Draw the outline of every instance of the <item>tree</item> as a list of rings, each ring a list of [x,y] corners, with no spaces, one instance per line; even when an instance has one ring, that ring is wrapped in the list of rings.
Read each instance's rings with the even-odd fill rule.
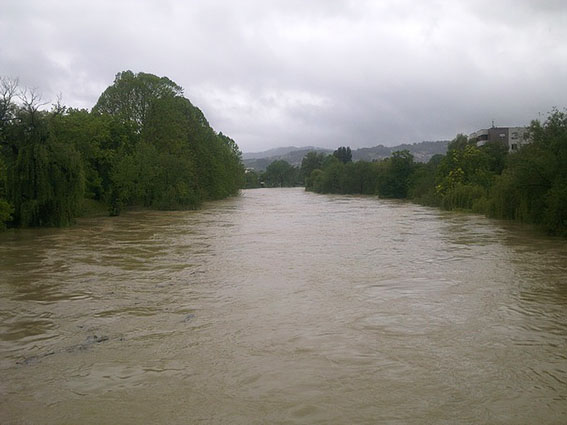
[[[59,226],[69,224],[79,213],[83,196],[83,175],[81,159],[74,147],[60,142],[50,130],[49,121],[54,118],[52,114],[40,112],[31,104],[20,111],[21,116],[19,134],[21,138],[18,153],[8,173],[7,191],[9,200],[14,207],[14,221],[21,226]]]
[[[441,206],[446,209],[472,209],[481,213],[486,208],[488,193],[494,182],[497,174],[501,169],[501,162],[505,154],[501,145],[490,143],[485,147],[478,148],[475,142],[469,142],[465,136],[459,134],[449,145],[449,149],[446,156],[442,158],[437,169],[438,176],[437,178],[436,195]]]
[[[111,215],[118,215],[124,206],[139,205],[162,209],[195,208],[204,200],[217,199],[236,194],[244,184],[244,170],[239,149],[235,141],[221,133],[217,134],[210,126],[203,113],[182,95],[182,89],[169,79],[148,74],[125,71],[117,75],[114,84],[101,95],[93,111],[67,109],[59,99],[50,111],[43,110],[40,96],[33,90],[19,90],[15,81],[4,79],[0,80],[0,229],[7,224],[25,226],[58,226],[68,224],[80,213],[85,198],[108,205]],[[20,99],[19,105],[13,101],[18,95]]]
[[[378,177],[377,169],[374,163],[363,161],[359,161],[355,162],[349,162],[342,167],[342,175],[339,180],[341,183],[341,193],[350,194],[366,194],[368,195],[375,194],[377,185]]]
[[[384,161],[385,166],[383,175],[378,184],[378,194],[383,197],[390,198],[406,198],[408,194],[410,179],[410,177],[414,169],[413,155],[407,150],[393,152],[392,156]]]
[[[8,135],[9,127],[13,125],[16,117],[17,107],[13,100],[17,93],[18,87],[18,81],[15,79],[11,79],[3,77],[0,80],[0,147],[12,147],[9,142]]]
[[[288,187],[295,186],[298,175],[298,170],[294,167],[284,160],[277,160],[269,164],[264,174],[266,184],[270,187]]]
[[[310,177],[313,171],[322,167],[325,156],[323,153],[319,153],[312,151],[306,154],[302,160],[300,169],[301,175],[304,180],[305,186],[308,190],[312,188],[313,182]]]
[[[259,188],[261,187],[261,182],[259,173],[253,170],[246,170],[245,175],[245,184],[244,186],[246,189]]]
[[[466,135],[458,133],[456,136],[449,144],[447,150],[449,151],[454,150],[458,151],[462,150],[468,145],[469,145],[468,137]]]
[[[344,164],[348,163],[348,162],[352,161],[352,155],[351,148],[349,147],[340,147],[332,153],[340,161]]]
[[[135,119],[127,118],[126,123],[136,123],[139,133],[139,141],[134,148],[119,160],[112,175],[112,213],[117,214],[123,205],[142,203],[148,207],[164,209],[193,208],[206,199],[217,199],[236,194],[244,184],[244,169],[241,162],[241,154],[235,141],[223,134],[218,134],[211,128],[202,111],[181,95],[182,89],[168,79],[140,73],[135,75],[128,71],[118,75],[113,90],[107,89],[96,107],[109,104],[108,100],[120,100],[111,105],[122,105],[121,96],[129,100],[131,94],[143,89],[146,99],[135,108],[123,108],[127,115],[136,110]],[[121,118],[123,110],[117,109],[114,113]],[[107,98],[104,94],[114,94]]]
[[[183,89],[172,81],[166,77],[158,77],[154,75],[140,72],[136,74],[129,70],[118,73],[115,78],[113,85],[110,86],[102,93],[93,109],[93,113],[104,113],[120,117],[123,121],[133,123],[140,132],[143,128],[148,114],[151,107],[155,100],[167,97],[183,96]]]
[[[17,92],[18,84],[17,80],[3,77],[0,80],[0,232],[6,228],[6,223],[12,220],[14,210],[13,205],[7,200],[7,183],[8,168],[4,157],[14,157],[17,153],[17,147],[12,139],[9,135],[14,126],[14,122],[17,112],[17,108],[13,100]]]
[[[416,164],[413,172],[410,178],[408,192],[408,197],[417,202],[430,206],[435,206],[440,204],[436,190],[436,184],[437,168],[444,157],[442,154],[436,154],[425,164]]]
[[[0,232],[6,228],[6,224],[12,220],[12,215],[14,211],[12,204],[8,202],[7,197],[7,168],[4,163],[2,156],[0,156]]]
[[[139,138],[131,125],[120,122],[118,118],[105,114],[93,114],[84,109],[80,110],[69,108],[63,113],[54,114],[50,122],[50,131],[58,140],[67,145],[72,145],[81,155],[85,180],[85,198],[106,202],[110,200],[111,184],[110,175],[113,167],[118,159],[123,156],[132,153]]]
[[[554,109],[543,125],[538,121],[531,122],[530,131],[533,142],[524,146],[516,153],[509,155],[506,168],[497,180],[491,193],[491,215],[498,217],[518,220],[530,223],[541,224],[551,233],[563,235],[567,235],[567,166],[567,117],[565,113]]]
[[[122,205],[141,203],[148,207],[164,209],[194,208],[206,199],[218,199],[235,194],[244,184],[243,169],[240,159],[240,152],[234,140],[222,134],[217,135],[209,125],[201,111],[186,98],[167,96],[154,100],[146,114],[145,123],[141,133],[141,140],[136,146],[132,154],[125,157],[117,164],[116,170],[112,175],[113,186],[112,209],[113,213],[118,213]]]
[[[345,164],[334,155],[330,155],[325,158],[323,165],[323,171],[320,175],[316,175],[316,179],[314,182],[314,190],[323,193],[343,193],[344,172]]]
[[[493,142],[488,142],[481,146],[480,146],[479,150],[485,154],[487,163],[486,164],[489,172],[500,175],[506,166],[506,162],[508,155],[508,147],[505,142],[499,141],[491,141]]]

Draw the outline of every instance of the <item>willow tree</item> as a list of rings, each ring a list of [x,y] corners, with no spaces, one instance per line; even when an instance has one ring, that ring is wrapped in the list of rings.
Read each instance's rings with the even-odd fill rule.
[[[16,106],[13,120],[8,124],[9,132],[5,141],[11,148],[7,163],[6,196],[14,211],[14,223],[25,226],[59,226],[68,224],[78,215],[83,197],[84,183],[81,158],[73,146],[59,141],[51,130],[50,122],[56,117],[59,112],[48,112],[40,110],[39,97],[33,93],[22,97],[22,106]]]
[[[2,77],[0,80],[0,231],[6,229],[6,223],[12,220],[12,215],[14,211],[13,206],[7,199],[7,178],[8,168],[4,156],[14,156],[17,152],[12,145],[12,141],[8,135],[16,112],[16,106],[13,101],[17,88],[17,80]]]
[[[6,199],[7,197],[6,189],[7,183],[7,168],[3,160],[2,156],[0,156],[0,232],[6,228],[6,223],[12,220],[12,216],[14,209],[11,203]]]

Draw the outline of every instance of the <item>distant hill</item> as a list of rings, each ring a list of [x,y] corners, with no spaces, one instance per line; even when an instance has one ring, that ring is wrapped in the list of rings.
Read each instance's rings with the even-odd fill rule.
[[[265,170],[270,163],[276,160],[284,160],[295,166],[300,166],[303,158],[307,153],[312,151],[321,152],[326,154],[330,154],[334,151],[330,149],[309,146],[305,147],[292,147],[272,149],[264,152],[250,153],[243,153],[243,162],[246,168],[249,168],[257,170]]]
[[[445,154],[449,141],[426,141],[412,144],[403,144],[391,147],[380,145],[374,147],[352,150],[353,161],[357,161],[361,160],[370,161],[383,159],[389,157],[394,151],[406,150],[410,151],[417,162],[427,162],[433,156],[437,154]],[[330,154],[335,150],[310,146],[304,147],[297,147],[292,146],[272,149],[263,152],[247,153],[243,153],[243,162],[246,168],[258,170],[265,170],[270,163],[276,160],[284,160],[295,166],[300,166],[303,158],[308,152],[313,151]]]
[[[242,156],[244,160],[252,159],[256,159],[277,157],[281,157],[286,155],[291,152],[298,151],[329,151],[329,149],[321,148],[310,146],[300,147],[290,146],[288,147],[284,147],[276,148],[260,152],[245,152]]]
[[[420,162],[427,162],[433,156],[437,154],[446,154],[449,141],[424,141],[419,143],[407,144],[403,144],[391,147],[388,147],[381,145],[369,148],[362,148],[352,151],[353,161],[357,161],[361,160],[370,161],[382,159],[389,157],[394,151],[408,150],[414,157],[415,161]]]

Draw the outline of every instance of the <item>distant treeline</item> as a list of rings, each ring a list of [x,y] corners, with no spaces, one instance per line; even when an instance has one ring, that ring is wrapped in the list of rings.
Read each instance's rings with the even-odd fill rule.
[[[403,144],[391,147],[391,146],[378,145],[373,147],[352,149],[352,161],[371,161],[380,160],[389,157],[394,151],[407,150],[413,155],[416,162],[427,162],[434,154],[445,154],[449,141],[424,141],[411,144]],[[255,170],[257,172],[265,171],[268,165],[277,160],[283,160],[294,166],[300,167],[302,160],[307,153],[313,151],[329,154],[334,151],[330,149],[309,147],[288,147],[273,149],[264,152],[248,153],[243,153],[243,163],[246,168]]]
[[[0,228],[27,226],[59,226],[67,224],[90,208],[103,206],[111,215],[117,215],[126,206],[140,206],[159,209],[176,209],[197,208],[202,201],[222,198],[236,194],[245,182],[240,150],[232,139],[212,129],[201,111],[183,96],[183,89],[167,78],[144,73],[126,71],[117,74],[114,83],[104,91],[91,111],[67,108],[58,103],[48,111],[41,110],[42,104],[36,92],[19,88],[16,80],[2,78],[0,82]]]
[[[306,189],[320,193],[361,194],[377,195],[383,198],[395,198],[408,199],[427,205],[440,207],[449,210],[466,210],[485,214],[491,217],[509,219],[541,225],[551,234],[567,236],[567,118],[566,113],[554,110],[543,124],[534,120],[530,127],[532,142],[514,153],[508,153],[508,146],[499,142],[487,143],[478,147],[463,135],[458,135],[449,145],[446,155],[436,155],[427,163],[416,163],[412,155],[406,150],[394,152],[390,158],[374,162],[354,161],[339,148],[332,156],[311,152],[304,157],[300,171],[305,183]]]
[[[287,187],[304,186],[304,181],[303,174],[299,168],[292,165],[288,162],[284,160],[275,160],[268,165],[265,171],[246,170],[245,177],[245,188],[254,188],[267,187],[271,188],[278,187]]]

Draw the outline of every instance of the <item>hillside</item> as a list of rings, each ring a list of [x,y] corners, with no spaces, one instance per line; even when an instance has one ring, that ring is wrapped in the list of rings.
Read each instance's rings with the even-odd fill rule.
[[[298,147],[292,146],[287,147],[283,147],[275,148],[268,150],[260,152],[244,152],[241,157],[245,160],[254,159],[258,159],[276,157],[282,157],[292,152],[299,151],[326,151],[330,149],[319,148],[312,146]]]
[[[243,162],[246,168],[249,168],[257,170],[265,170],[270,163],[277,160],[284,160],[295,166],[300,166],[303,158],[310,151],[322,152],[330,155],[334,151],[330,149],[312,147],[308,146],[309,147],[294,148],[296,147],[286,148],[279,148],[257,153],[243,153]]]
[[[391,147],[388,147],[381,145],[369,148],[362,148],[352,151],[353,161],[357,161],[361,160],[370,161],[379,159],[383,159],[390,156],[394,151],[408,150],[414,157],[415,161],[420,162],[427,162],[433,156],[437,154],[445,154],[446,152],[449,141],[424,141],[419,143],[407,144],[403,144]]]
[[[447,150],[448,141],[425,141],[412,144],[403,144],[391,147],[380,145],[374,147],[352,150],[353,161],[370,161],[382,159],[390,156],[393,152],[406,149],[411,152],[417,162],[427,162],[433,156],[437,154],[445,154]],[[258,170],[264,170],[272,162],[276,160],[284,160],[295,166],[300,166],[303,158],[308,152],[313,151],[322,152],[328,154],[332,153],[333,149],[310,147],[292,147],[286,147],[273,149],[262,152],[248,153],[243,153],[243,162],[246,168]]]

